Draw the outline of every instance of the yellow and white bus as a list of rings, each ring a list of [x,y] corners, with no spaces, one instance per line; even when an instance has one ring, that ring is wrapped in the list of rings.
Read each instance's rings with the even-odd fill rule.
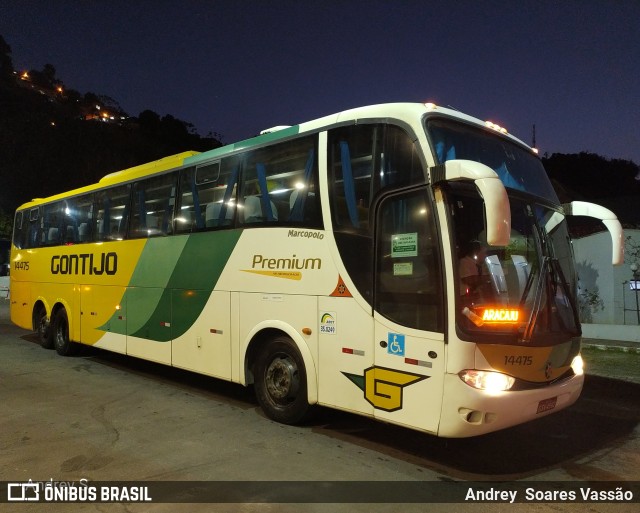
[[[67,356],[81,343],[252,386],[267,416],[283,423],[298,423],[314,404],[340,409],[445,437],[474,436],[512,426],[563,409],[576,401],[582,388],[581,331],[576,308],[576,279],[567,222],[568,215],[589,215],[603,219],[613,236],[613,263],[622,261],[622,230],[612,212],[588,203],[561,205],[534,151],[496,125],[432,104],[387,104],[354,109],[290,127],[276,127],[254,138],[204,153],[183,153],[106,176],[96,184],[24,204],[16,212],[11,259],[11,319],[16,325],[38,332],[42,345]]]

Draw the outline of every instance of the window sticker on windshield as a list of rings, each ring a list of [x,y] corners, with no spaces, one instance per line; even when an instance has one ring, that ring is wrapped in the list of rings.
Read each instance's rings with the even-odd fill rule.
[[[392,236],[392,247],[391,254],[392,258],[418,256],[417,248],[418,236],[417,232],[412,233],[398,234]]]
[[[393,264],[393,276],[409,276],[413,275],[413,262],[400,262]]]

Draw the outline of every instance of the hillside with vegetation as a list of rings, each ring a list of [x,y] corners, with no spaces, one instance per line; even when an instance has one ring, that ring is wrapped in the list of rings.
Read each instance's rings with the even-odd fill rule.
[[[69,87],[58,77],[53,64],[46,64],[42,70],[14,70],[9,44],[0,35],[0,175],[2,179],[0,192],[0,236],[8,236],[14,208],[35,197],[44,197],[95,182],[106,174],[187,150],[205,151],[221,146],[220,141],[211,135],[204,137],[200,136],[192,125],[169,114],[162,116],[148,109],[132,117],[112,97],[92,92],[81,93]]]

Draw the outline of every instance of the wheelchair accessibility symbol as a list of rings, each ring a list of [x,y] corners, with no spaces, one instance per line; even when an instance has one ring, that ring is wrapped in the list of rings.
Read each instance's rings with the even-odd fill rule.
[[[405,336],[401,334],[393,333],[388,333],[388,339],[387,350],[388,354],[399,356],[405,356]]]

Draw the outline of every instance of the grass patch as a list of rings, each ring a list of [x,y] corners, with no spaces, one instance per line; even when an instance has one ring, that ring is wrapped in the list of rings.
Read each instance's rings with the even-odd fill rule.
[[[593,347],[582,347],[582,355],[585,362],[585,373],[589,374],[633,381],[640,384],[640,355],[636,352],[627,352],[620,350],[612,349],[604,350]]]

